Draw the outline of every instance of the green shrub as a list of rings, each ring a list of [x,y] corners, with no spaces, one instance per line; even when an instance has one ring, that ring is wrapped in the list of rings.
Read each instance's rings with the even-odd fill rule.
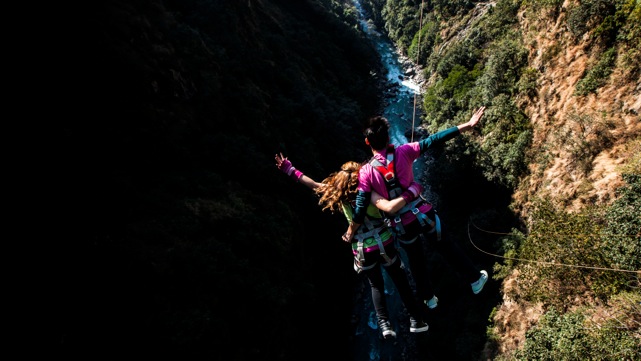
[[[429,56],[435,43],[438,41],[439,35],[438,33],[439,29],[438,23],[434,21],[426,21],[423,25],[420,31],[416,33],[408,50],[408,55],[412,61],[416,62],[418,57],[418,64],[426,64]]]
[[[641,174],[623,174],[622,176],[627,184],[617,190],[618,198],[607,209],[605,217],[607,223],[602,236],[604,254],[611,267],[632,270],[637,270],[641,269],[641,218],[640,214],[641,206]]]
[[[381,11],[381,15],[385,23],[384,27],[389,37],[402,52],[406,54],[414,36],[419,29],[420,8],[416,5],[406,1],[396,0],[391,0],[386,2]]]
[[[435,71],[440,78],[446,78],[455,66],[462,66],[468,69],[472,69],[474,67],[481,57],[480,49],[476,48],[472,42],[467,40],[465,41],[459,42],[451,46],[444,55],[437,54],[433,54],[439,58]]]
[[[526,12],[525,15],[528,19],[539,19],[546,16],[550,18],[557,18],[560,10],[561,10],[564,0],[523,0],[522,5]]]
[[[519,250],[519,258],[533,261],[520,265],[523,295],[527,300],[540,301],[561,308],[565,306],[566,300],[574,295],[590,291],[589,278],[595,274],[594,271],[574,266],[602,266],[607,265],[603,259],[603,254],[599,252],[601,223],[599,216],[600,209],[593,208],[581,213],[569,213],[557,209],[547,200],[537,200],[531,214],[532,220],[531,228],[526,240],[522,244]]]
[[[578,213],[570,213],[555,209],[549,201],[538,200],[531,215],[532,223],[530,234],[520,243],[518,258],[532,260],[532,263],[524,263],[519,266],[522,274],[522,296],[529,300],[540,301],[559,307],[563,306],[566,299],[589,293],[604,300],[624,290],[631,290],[630,277],[633,273],[615,271],[619,269],[632,271],[641,269],[641,218],[638,211],[641,207],[641,175],[625,174],[624,178],[628,184],[617,190],[618,198],[608,207],[589,207]]]
[[[499,241],[500,245],[499,249],[501,254],[505,257],[503,264],[499,263],[495,263],[493,269],[493,278],[498,280],[506,278],[514,268],[518,262],[513,259],[518,258],[518,249],[521,243],[525,239],[525,235],[520,231],[513,228],[509,235],[502,237]]]
[[[606,83],[608,78],[612,72],[616,59],[616,48],[610,48],[602,54],[599,60],[595,66],[588,70],[586,74],[577,84],[575,92],[576,95],[584,96],[595,92]]]
[[[568,313],[562,313],[553,308],[540,319],[538,324],[527,332],[524,347],[515,353],[516,360],[547,360],[552,361],[563,360],[567,361],[600,360],[638,360],[641,355],[641,347],[633,329],[621,327],[621,320],[612,319],[597,327],[586,317],[589,313],[586,309]],[[637,295],[633,296],[637,303],[641,300]]]
[[[484,175],[488,180],[499,183],[510,188],[515,188],[519,179],[527,172],[526,159],[526,152],[531,143],[532,133],[531,126],[526,115],[516,107],[513,99],[502,93],[493,99],[484,117],[482,130],[484,137],[478,157],[478,161]]]
[[[516,89],[516,85],[521,75],[521,69],[527,65],[527,51],[523,46],[519,36],[513,34],[512,36],[508,36],[492,44],[489,51],[490,55],[485,63],[483,75],[479,79],[477,85],[481,90],[482,98],[482,103],[488,104],[493,98],[499,94],[506,94],[513,95]]]
[[[525,68],[521,73],[521,75],[517,83],[517,87],[518,93],[523,95],[529,98],[534,98],[537,93],[537,81],[539,72],[533,68]]]
[[[478,66],[471,70],[469,70],[462,65],[456,64],[451,70],[444,79],[439,81],[433,86],[427,89],[426,93],[423,98],[423,105],[428,121],[428,127],[430,131],[435,132],[444,127],[450,126],[458,112],[467,107],[470,90],[474,88],[475,80],[481,75],[481,70]]]
[[[600,25],[607,16],[615,14],[616,8],[614,2],[611,0],[582,0],[569,10],[567,20],[569,31],[574,35],[575,39],[580,39],[584,34]]]
[[[506,0],[501,0],[496,2],[494,6],[490,8],[486,17],[482,19],[478,27],[481,29],[482,36],[484,41],[490,42],[496,39],[504,38],[506,34],[514,25],[518,24],[518,18],[517,14],[521,6],[520,1]]]

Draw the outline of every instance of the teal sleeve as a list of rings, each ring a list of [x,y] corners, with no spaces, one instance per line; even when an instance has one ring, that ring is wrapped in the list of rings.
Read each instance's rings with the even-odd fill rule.
[[[358,189],[356,197],[356,205],[353,220],[355,223],[362,224],[364,220],[367,213],[367,208],[370,202],[371,192],[365,192]]]
[[[442,144],[452,139],[460,134],[459,128],[455,126],[436,133],[420,141],[419,140],[420,152],[421,154],[425,153],[427,149],[434,145]]]

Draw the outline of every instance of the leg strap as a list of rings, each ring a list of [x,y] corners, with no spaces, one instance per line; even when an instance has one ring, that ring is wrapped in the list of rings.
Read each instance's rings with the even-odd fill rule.
[[[430,234],[436,232],[437,240],[440,241],[441,239],[441,224],[440,219],[437,214],[434,214],[435,218],[435,221],[432,222],[430,219],[430,224],[432,225],[432,229],[428,232],[426,233]]]

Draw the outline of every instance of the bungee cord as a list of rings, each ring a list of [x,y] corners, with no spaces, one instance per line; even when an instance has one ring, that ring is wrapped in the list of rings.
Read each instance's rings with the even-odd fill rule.
[[[421,8],[419,22],[418,44],[416,58],[416,64],[418,67],[420,55],[421,36],[422,26],[422,21],[424,4],[424,0],[422,0],[421,4]],[[413,142],[414,136],[415,120],[416,114],[417,92],[414,92],[414,99],[413,110],[412,125],[411,138],[410,142]]]
[[[470,232],[470,223],[479,230],[488,233],[495,234],[510,235],[511,233],[492,232],[484,230],[476,226],[471,220],[468,223],[468,227],[467,231],[469,240],[473,247],[474,247],[479,251],[483,253],[491,256],[508,260],[541,264],[545,265],[556,266],[560,266],[578,268],[597,270],[630,273],[635,273],[641,275],[641,270],[628,270],[611,268],[568,264],[563,263],[534,260],[513,257],[509,257],[496,254],[486,251],[477,246],[472,239]]]

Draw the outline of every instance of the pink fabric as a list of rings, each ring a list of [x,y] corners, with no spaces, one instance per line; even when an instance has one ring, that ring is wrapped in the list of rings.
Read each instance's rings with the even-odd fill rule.
[[[299,181],[303,174],[302,172],[298,170],[293,167],[291,168],[295,171],[290,175],[297,181]]]
[[[418,142],[404,144],[396,147],[394,160],[396,176],[398,179],[402,188],[406,190],[414,179],[412,163],[420,156],[420,146]],[[367,192],[375,191],[388,199],[389,197],[383,176],[367,162],[361,169],[359,175],[359,184],[358,189]],[[375,155],[376,158],[384,164],[386,164],[386,157],[387,153],[385,149],[383,152]]]

